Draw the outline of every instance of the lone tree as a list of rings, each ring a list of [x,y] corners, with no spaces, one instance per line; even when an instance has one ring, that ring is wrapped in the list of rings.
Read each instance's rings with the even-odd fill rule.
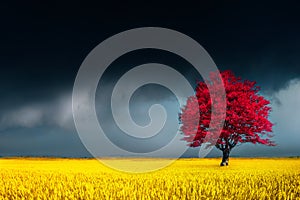
[[[207,82],[216,91],[224,85],[226,94],[226,116],[223,127],[214,142],[212,142],[206,138],[210,133],[209,127],[211,119],[212,105],[210,94],[207,86],[205,82],[198,82],[196,89],[196,95],[188,98],[185,107],[182,108],[179,118],[182,124],[181,131],[184,135],[183,140],[187,141],[189,146],[194,147],[198,147],[205,143],[209,145],[213,145],[223,152],[223,156],[221,166],[228,165],[230,151],[238,144],[250,142],[255,144],[257,143],[270,146],[274,146],[276,144],[268,138],[274,136],[271,134],[273,124],[268,120],[269,112],[271,111],[270,102],[262,96],[258,94],[260,87],[256,86],[256,82],[245,80],[235,76],[231,71],[222,71],[221,76],[223,81],[223,85],[217,83],[220,78],[216,78],[218,72],[211,73],[210,78]],[[218,105],[214,106],[214,112],[218,112]],[[219,104],[218,101],[213,103]]]

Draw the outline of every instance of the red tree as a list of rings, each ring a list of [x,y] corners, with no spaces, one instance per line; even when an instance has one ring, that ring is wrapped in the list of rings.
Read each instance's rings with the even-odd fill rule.
[[[210,75],[210,79],[206,82],[199,82],[196,88],[196,95],[188,98],[185,107],[183,107],[179,116],[180,120],[182,124],[181,131],[184,135],[183,140],[187,141],[190,147],[197,147],[205,143],[210,143],[223,152],[223,158],[220,166],[228,165],[230,151],[239,143],[243,143],[250,142],[255,144],[258,143],[271,146],[275,145],[273,141],[270,140],[273,125],[268,119],[269,113],[272,108],[268,105],[271,103],[262,96],[258,94],[260,88],[256,86],[256,82],[245,80],[235,76],[231,71],[225,71],[221,73],[223,84],[220,84],[218,72],[212,73]],[[221,87],[225,87],[226,97],[226,116],[223,127],[215,140],[213,140],[214,135],[210,129],[211,118],[212,114],[212,103],[211,96],[214,95],[214,112],[218,118],[218,105],[220,101],[217,94]],[[213,94],[210,93],[206,84],[210,84],[208,88],[213,88]]]

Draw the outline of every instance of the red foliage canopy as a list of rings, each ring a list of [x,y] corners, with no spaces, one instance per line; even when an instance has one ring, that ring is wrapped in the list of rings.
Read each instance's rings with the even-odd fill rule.
[[[210,78],[207,82],[210,86],[210,88],[214,88],[214,94],[210,94],[207,86],[205,82],[199,82],[196,88],[196,95],[188,98],[186,105],[181,111],[182,111],[179,117],[182,124],[181,131],[184,135],[183,140],[187,141],[191,147],[196,147],[210,141],[206,139],[210,132],[209,127],[211,120],[212,107],[211,96],[209,95],[214,95],[213,99],[217,99],[214,103],[214,112],[217,113],[218,109],[218,98],[215,98],[218,91],[224,85],[226,93],[226,116],[221,133],[215,141],[216,147],[222,150],[229,148],[229,149],[233,148],[236,144],[249,142],[254,143],[258,143],[271,146],[276,144],[270,140],[273,124],[268,119],[269,113],[272,108],[268,105],[271,103],[258,93],[260,89],[255,82],[247,80],[241,80],[241,78],[237,77],[230,71],[225,71],[221,73],[223,84],[218,83],[217,74],[220,72],[211,73]]]

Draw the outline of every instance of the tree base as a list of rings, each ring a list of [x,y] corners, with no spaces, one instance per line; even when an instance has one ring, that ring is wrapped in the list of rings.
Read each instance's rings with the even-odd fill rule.
[[[227,148],[223,150],[223,154],[222,161],[220,165],[221,166],[228,166],[229,158],[230,149],[228,148]]]
[[[228,161],[224,162],[221,162],[220,166],[228,166]]]

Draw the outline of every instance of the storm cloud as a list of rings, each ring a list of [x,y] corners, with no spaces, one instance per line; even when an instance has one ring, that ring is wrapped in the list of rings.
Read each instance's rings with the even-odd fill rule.
[[[64,129],[73,129],[74,126],[72,112],[72,101],[71,94],[69,93],[64,96],[59,96],[54,98],[47,101],[33,102],[29,104],[21,105],[18,107],[14,107],[7,110],[1,114],[0,123],[0,130],[8,129],[13,128],[31,128],[41,126],[46,126],[44,125],[51,126],[60,127]]]
[[[278,145],[274,147],[266,147],[262,145],[244,144],[235,148],[232,152],[232,156],[299,156],[300,148],[297,143],[300,138],[300,56],[300,32],[298,4],[267,2],[254,3],[233,1],[220,3],[206,1],[197,5],[153,4],[136,6],[121,2],[112,5],[106,4],[60,3],[21,2],[17,4],[13,2],[3,3],[4,9],[0,14],[2,21],[0,57],[1,72],[0,77],[0,156],[28,155],[37,156],[64,156],[83,157],[90,156],[78,136],[72,116],[72,91],[75,78],[81,64],[90,51],[101,42],[112,35],[132,28],[149,26],[164,27],[179,31],[191,37],[201,44],[211,56],[220,70],[230,70],[244,79],[254,80],[262,88],[261,93],[271,101],[272,111],[269,119],[274,123],[274,140]],[[158,103],[164,105],[170,118],[159,139],[153,140],[148,145],[122,143],[122,137],[118,137],[120,130],[113,121],[109,105],[110,94],[115,82],[132,67],[147,63],[161,63],[176,69],[186,77],[193,87],[201,78],[187,61],[168,52],[150,50],[148,49],[129,53],[112,64],[100,81],[96,97],[96,105],[99,122],[110,133],[115,143],[130,149],[137,147],[136,151],[144,151],[155,148],[167,143],[176,133],[173,129],[178,126],[178,113],[180,109],[174,95],[165,88],[151,85],[140,88],[133,96],[130,106],[132,118],[138,125],[147,125],[149,121],[148,110],[151,105]],[[187,151],[184,155],[191,157],[198,156],[199,147]],[[215,149],[208,156],[220,156],[220,152]],[[114,152],[107,152],[107,156],[114,155]],[[180,146],[186,144],[177,142]],[[168,156],[173,156],[171,151]]]

